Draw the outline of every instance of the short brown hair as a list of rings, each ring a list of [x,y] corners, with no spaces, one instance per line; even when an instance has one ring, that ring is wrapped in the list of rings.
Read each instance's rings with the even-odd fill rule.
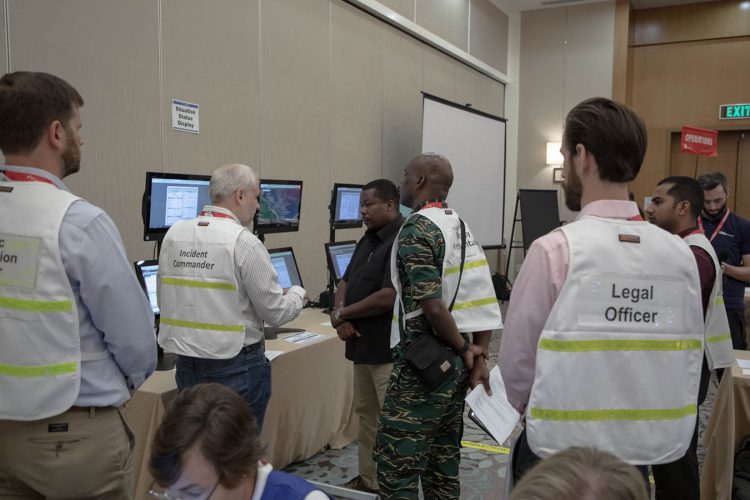
[[[198,446],[203,457],[214,466],[219,475],[221,484],[228,489],[236,488],[243,479],[256,465],[262,452],[257,435],[257,425],[253,412],[245,401],[233,391],[220,384],[211,383],[197,385],[182,391],[168,410],[153,440],[149,469],[155,480],[162,486],[170,486],[179,478],[185,453],[194,445]]]
[[[641,167],[647,146],[647,131],[643,121],[631,108],[606,98],[592,98],[584,101],[573,108],[566,117],[563,138],[563,143],[572,156],[576,153],[576,145],[581,144],[595,157],[599,170],[599,177],[603,180],[618,183],[630,182],[636,177]]]
[[[0,149],[5,154],[29,153],[40,143],[44,129],[57,119],[66,127],[73,114],[75,107],[82,107],[84,102],[77,90],[64,80],[48,73],[20,71],[6,74],[0,79]]]
[[[574,447],[558,453],[547,459],[540,462],[527,473],[513,490],[509,500],[648,500],[645,479],[635,468],[609,453],[592,448]]]

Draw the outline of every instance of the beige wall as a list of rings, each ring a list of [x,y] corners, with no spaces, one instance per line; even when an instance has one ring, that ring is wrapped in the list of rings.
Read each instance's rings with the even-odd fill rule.
[[[552,182],[552,166],[546,166],[546,143],[561,141],[564,117],[571,108],[584,99],[597,96],[611,97],[614,42],[615,2],[607,2],[570,7],[526,11],[521,14],[520,81],[517,180],[518,188],[553,189],[560,186]],[[561,220],[571,220],[574,216],[565,206],[560,192]]]
[[[421,90],[503,116],[504,86],[340,0],[130,0],[126,2],[115,0],[9,0],[11,68],[53,72],[73,83],[85,98],[82,172],[65,180],[74,192],[107,210],[120,229],[130,260],[151,257],[154,245],[143,243],[140,204],[147,170],[208,174],[222,163],[240,161],[257,167],[263,177],[304,180],[301,231],[267,236],[267,247],[294,246],[307,290],[314,296],[324,288],[326,277],[323,243],[328,240],[328,203],[333,182],[365,182],[383,176],[399,182],[403,166],[421,150]],[[200,104],[200,135],[172,131],[170,105],[173,98]],[[337,232],[337,239],[359,238],[362,229]]]
[[[420,26],[503,73],[507,75],[509,17],[489,0],[377,0],[384,6]]]
[[[498,9],[488,0],[472,0],[470,12],[469,43],[469,52],[476,57],[504,73],[508,74],[508,50],[500,50],[504,47],[509,46],[509,18],[505,13]]]

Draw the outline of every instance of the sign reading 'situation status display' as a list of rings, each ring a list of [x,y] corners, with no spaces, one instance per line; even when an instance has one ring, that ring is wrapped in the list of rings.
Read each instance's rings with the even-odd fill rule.
[[[172,99],[172,126],[173,130],[199,134],[199,106],[198,104]]]

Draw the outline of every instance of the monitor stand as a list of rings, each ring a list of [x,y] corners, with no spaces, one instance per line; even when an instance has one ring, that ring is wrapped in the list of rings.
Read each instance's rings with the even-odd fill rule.
[[[272,340],[277,338],[278,334],[291,333],[300,333],[306,330],[299,328],[277,327],[264,327],[264,338],[267,340]]]

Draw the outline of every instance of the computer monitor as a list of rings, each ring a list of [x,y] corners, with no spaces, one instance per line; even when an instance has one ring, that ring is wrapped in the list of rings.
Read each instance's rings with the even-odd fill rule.
[[[288,288],[292,286],[303,286],[293,249],[289,246],[284,248],[272,249],[268,250],[272,264],[276,270],[279,277],[279,281],[282,288]]]
[[[209,190],[210,175],[200,175],[154,172],[146,172],[146,184],[143,199],[142,211],[144,226],[144,241],[161,240],[175,221],[196,218],[200,210],[210,203]]]
[[[328,267],[329,270],[334,277],[336,282],[340,281],[343,277],[350,262],[356,246],[356,242],[352,240],[332,243],[325,243],[325,248],[327,257]]]
[[[260,199],[259,208],[254,220],[254,228],[256,232],[264,234],[270,233],[299,231],[303,182],[299,180],[277,180],[261,179],[259,183],[260,191]]]
[[[156,318],[158,318],[160,314],[157,297],[157,284],[158,262],[157,260],[143,260],[134,262],[135,271],[138,279],[148,298],[153,312]]]
[[[362,227],[362,222],[360,210],[360,196],[364,186],[355,184],[347,184],[335,183],[333,190],[331,203],[332,223],[333,229],[354,228]]]

